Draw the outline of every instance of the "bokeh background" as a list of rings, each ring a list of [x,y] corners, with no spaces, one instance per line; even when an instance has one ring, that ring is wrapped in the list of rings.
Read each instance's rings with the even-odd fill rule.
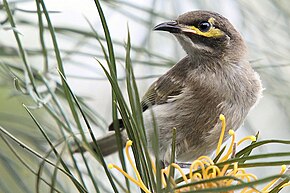
[[[150,0],[135,1],[131,0],[106,0],[101,2],[113,40],[117,62],[118,78],[125,91],[125,50],[124,46],[129,28],[132,45],[131,57],[140,95],[143,95],[152,82],[186,54],[170,34],[152,31],[153,27],[160,22],[172,19],[185,12],[199,9],[215,11],[227,17],[244,37],[249,49],[249,59],[256,70],[260,75],[265,89],[263,93],[263,97],[257,105],[250,113],[244,125],[238,132],[238,139],[248,135],[255,135],[259,130],[261,139],[290,139],[290,67],[290,2],[286,0],[258,0],[254,1],[240,0]],[[12,10],[14,19],[17,25],[16,29],[11,29],[1,0],[0,3],[0,95],[0,125],[16,137],[24,142],[37,151],[43,154],[47,151],[47,143],[23,107],[22,103],[32,108],[37,120],[42,123],[52,140],[61,142],[62,138],[56,124],[45,111],[34,103],[30,96],[21,93],[6,66],[18,69],[23,68],[21,59],[18,55],[17,45],[12,31],[17,29],[33,70],[45,73],[52,86],[60,82],[49,33],[44,34],[48,51],[47,70],[44,64],[39,38],[38,25],[35,2],[28,0],[12,0],[8,2]],[[82,98],[94,112],[95,122],[93,129],[97,138],[105,134],[106,129],[112,120],[111,105],[111,92],[110,85],[100,66],[96,60],[104,61],[102,51],[91,27],[98,32],[99,36],[103,42],[102,28],[94,2],[90,0],[72,0],[68,1],[50,0],[45,2],[54,26],[68,79],[75,93]],[[6,193],[13,192],[35,192],[35,175],[22,165],[0,137],[0,192]],[[33,170],[38,170],[38,159],[25,151],[15,143],[11,142],[16,151]],[[268,167],[254,170],[257,176],[261,177],[280,172],[280,167]],[[271,145],[258,149],[262,152],[289,151],[289,146]],[[70,185],[65,183],[67,179],[59,177],[62,188],[65,192],[74,192]],[[111,192],[104,180],[102,188],[104,192]],[[95,160],[86,155],[89,163],[97,165]],[[117,156],[113,155],[106,160],[116,161]],[[91,182],[87,182],[89,190],[93,190]],[[49,175],[49,171],[44,170],[44,175]],[[93,175],[103,175],[97,172]],[[17,75],[22,76],[19,70]],[[44,193],[47,188],[43,187]],[[290,190],[284,189],[285,193]]]

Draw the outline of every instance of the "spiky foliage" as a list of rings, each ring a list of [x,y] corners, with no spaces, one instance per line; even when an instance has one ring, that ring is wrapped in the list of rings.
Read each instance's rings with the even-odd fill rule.
[[[130,183],[128,179],[108,170],[108,161],[101,155],[97,145],[94,152],[88,144],[89,140],[95,142],[97,137],[101,136],[110,121],[117,119],[118,114],[122,117],[131,139],[134,143],[132,147],[136,168],[145,187],[152,192],[163,192],[161,172],[154,173],[154,164],[157,172],[161,170],[159,162],[152,163],[146,147],[146,141],[136,80],[155,77],[155,75],[135,76],[133,72],[133,64],[136,69],[146,67],[168,67],[175,63],[181,52],[173,46],[174,50],[162,50],[159,46],[161,41],[169,42],[170,40],[150,37],[151,28],[157,19],[172,19],[181,12],[159,12],[158,7],[165,7],[154,0],[149,6],[114,0],[100,2],[95,0],[95,16],[98,20],[97,24],[93,24],[90,19],[83,20],[86,27],[55,25],[59,12],[47,9],[44,0],[33,0],[35,11],[20,9],[21,2],[3,0],[1,6],[1,37],[0,53],[2,93],[10,93],[2,96],[0,122],[1,149],[0,154],[1,169],[0,192],[8,192],[137,192],[138,188]],[[271,95],[277,103],[278,115],[283,116],[282,112],[288,113],[289,78],[287,70],[289,58],[287,40],[289,3],[269,1],[261,6],[244,1],[235,1],[233,6],[247,22],[238,26],[248,41],[254,66],[260,73],[266,86],[265,97]],[[235,153],[236,157],[225,161],[224,165],[239,162],[240,168],[263,168],[263,172],[273,166],[289,165],[289,150],[281,152],[277,150],[267,154],[253,153],[258,147],[277,144],[289,148],[290,140],[260,140]],[[112,115],[104,114],[105,109],[89,105],[91,101],[87,98],[80,95],[74,85],[83,79],[108,81],[112,92],[109,101]],[[112,39],[106,18],[108,12],[103,12],[103,6],[119,14],[128,16],[135,25],[140,24],[148,30],[141,44],[131,44],[129,29],[122,25],[123,31],[128,31],[127,36]],[[251,185],[261,184],[282,177],[271,192],[277,192],[282,185],[287,182],[289,176],[285,175],[264,175]],[[218,2],[197,1],[194,6],[191,1],[184,1],[183,6],[193,6],[193,8],[212,9],[219,10]],[[132,173],[120,148],[118,156],[122,170]],[[78,74],[70,74],[70,68],[85,69],[86,74],[95,70],[97,74],[90,77]],[[27,44],[25,28],[34,29],[34,35],[38,39],[31,39]],[[85,147],[90,153],[73,154],[74,148]],[[247,127],[255,128],[261,123],[250,118]],[[270,120],[273,125],[267,124],[270,129],[277,126],[275,116]],[[222,190],[227,191],[235,189],[234,185]],[[154,147],[158,147],[158,137],[154,140]],[[155,148],[155,156],[158,161],[158,148]],[[92,90],[99,95],[98,88]],[[219,192],[221,188],[209,190]],[[83,58],[90,59],[89,65]],[[14,42],[5,42],[6,38]],[[124,47],[123,39],[127,39]],[[7,95],[14,98],[8,100]],[[148,17],[144,20],[143,13]],[[81,86],[87,86],[84,81]],[[34,18],[23,17],[28,15]],[[175,182],[180,183],[182,178]],[[200,193],[208,190],[199,190]],[[258,128],[263,133],[263,128]],[[170,185],[166,191],[170,191]],[[120,139],[118,143],[121,148]]]

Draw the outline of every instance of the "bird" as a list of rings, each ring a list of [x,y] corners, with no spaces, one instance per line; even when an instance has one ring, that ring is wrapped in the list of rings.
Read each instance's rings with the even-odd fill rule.
[[[165,163],[169,163],[171,155],[172,129],[176,127],[176,143],[175,156],[177,161],[184,162],[189,162],[197,158],[202,155],[207,155],[211,154],[217,145],[220,132],[221,123],[218,116],[222,113],[227,119],[227,129],[237,130],[243,123],[249,111],[255,105],[262,95],[262,84],[258,73],[254,71],[248,59],[246,45],[241,35],[225,17],[215,12],[202,10],[198,10],[185,13],[177,17],[177,19],[161,23],[153,28],[154,31],[164,31],[174,35],[186,54],[186,55],[164,74],[153,83],[143,97],[141,104],[143,111],[144,122],[148,143],[148,149],[152,151],[152,140],[155,136],[152,120],[152,111],[156,122],[156,126],[159,132],[159,145],[160,159]],[[100,140],[101,147],[108,150],[102,151],[105,156],[117,150],[117,146],[112,144],[112,138],[106,137],[107,141]],[[123,125],[121,119],[119,124]],[[230,136],[226,136],[225,140]]]

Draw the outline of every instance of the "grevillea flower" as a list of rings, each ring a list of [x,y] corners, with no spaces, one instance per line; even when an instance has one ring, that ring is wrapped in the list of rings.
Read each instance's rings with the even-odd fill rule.
[[[202,156],[192,162],[189,168],[189,173],[186,175],[182,169],[178,164],[174,163],[170,164],[167,168],[161,170],[161,181],[164,188],[168,186],[169,181],[165,179],[165,176],[169,177],[170,169],[175,168],[180,174],[183,181],[179,187],[175,182],[174,179],[170,180],[170,184],[169,185],[173,187],[175,193],[179,193],[184,192],[204,189],[221,187],[227,187],[243,183],[251,182],[257,180],[257,177],[253,174],[247,172],[244,168],[240,168],[238,162],[226,164],[223,164],[223,166],[218,166],[218,164],[226,161],[235,156],[235,149],[242,143],[249,141],[256,141],[256,136],[248,136],[244,138],[237,142],[235,142],[235,133],[233,130],[229,130],[229,134],[231,137],[231,142],[229,146],[227,151],[214,162],[210,157],[206,156]],[[114,168],[121,172],[124,176],[141,188],[144,192],[148,193],[152,193],[145,185],[142,180],[140,175],[134,163],[129,154],[129,148],[132,144],[132,140],[128,140],[125,149],[127,158],[135,173],[137,180],[124,171],[119,167],[113,164],[108,165],[109,168]],[[274,179],[263,188],[259,190],[252,186],[250,187],[243,187],[240,191],[240,193],[253,193],[260,192],[265,193],[269,192],[271,187],[278,179]],[[222,122],[222,128],[219,140],[216,151],[216,155],[219,155],[224,136],[226,127],[226,121],[224,115],[220,114],[220,119]],[[283,164],[280,174],[283,174],[286,170],[286,166]],[[290,184],[289,183],[285,183],[281,188],[282,188]],[[156,175],[156,169],[153,164],[153,170]],[[226,192],[229,193],[234,193],[233,189]]]

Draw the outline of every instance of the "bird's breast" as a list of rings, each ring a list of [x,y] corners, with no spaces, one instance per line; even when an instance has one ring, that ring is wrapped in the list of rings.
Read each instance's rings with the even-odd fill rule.
[[[216,146],[220,132],[220,122],[218,118],[220,114],[224,114],[227,120],[228,129],[238,129],[243,122],[248,112],[261,95],[261,83],[259,77],[252,69],[250,72],[238,72],[242,74],[237,74],[233,71],[213,72],[191,72],[188,74],[185,86],[181,93],[172,100],[160,105],[154,105],[151,110],[144,112],[147,132],[150,136],[154,136],[152,121],[152,115],[154,115],[159,133],[160,150],[161,156],[165,156],[171,146],[172,136],[172,129],[176,127],[176,151],[177,159],[184,161],[188,161],[203,154],[209,154]]]

